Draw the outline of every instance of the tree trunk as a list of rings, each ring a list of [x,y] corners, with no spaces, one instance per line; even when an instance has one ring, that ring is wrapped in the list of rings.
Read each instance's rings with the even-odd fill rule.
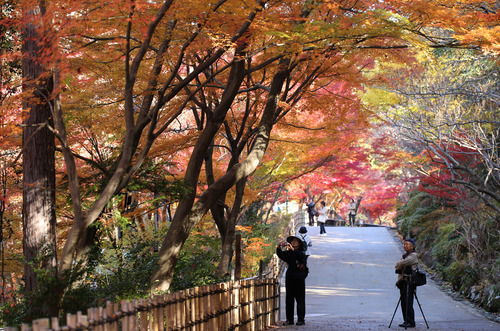
[[[236,193],[232,208],[230,213],[228,217],[226,229],[223,239],[222,246],[221,257],[218,269],[218,275],[220,276],[228,274],[230,266],[234,251],[233,250],[233,245],[236,231],[235,228],[237,224],[239,217],[244,194],[244,189],[248,178],[244,178],[236,184]]]
[[[225,208],[226,210],[225,200],[226,196],[224,194],[215,205],[211,208],[211,212],[212,216],[221,236],[221,244],[224,244],[227,226],[227,222],[225,218]],[[213,151],[214,149],[213,144],[209,147],[205,160],[205,169],[207,181],[207,185],[212,185],[215,181],[213,169]]]
[[[41,64],[41,58],[42,50],[48,45],[43,45],[41,41],[45,39],[41,18],[44,14],[44,5],[41,1],[36,7],[30,8],[24,12],[27,20],[22,30],[24,42],[22,50],[23,54],[22,70],[23,74],[23,88],[25,95],[23,101],[23,109],[29,115],[23,124],[23,250],[26,261],[25,268],[25,290],[26,294],[33,292],[37,287],[36,275],[30,263],[35,261],[34,268],[56,268],[56,224],[55,201],[55,139],[48,126],[53,127],[52,106],[52,94],[53,82],[49,72]]]

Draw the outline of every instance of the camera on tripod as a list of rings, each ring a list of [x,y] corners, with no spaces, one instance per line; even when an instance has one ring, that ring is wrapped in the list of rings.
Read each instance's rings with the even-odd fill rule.
[[[406,267],[403,271],[405,275],[412,275],[412,271],[413,271],[411,267]]]
[[[400,274],[404,273],[406,275],[410,275],[412,274],[412,270],[411,267],[407,267],[402,270],[403,269],[396,269],[395,272],[396,274]]]

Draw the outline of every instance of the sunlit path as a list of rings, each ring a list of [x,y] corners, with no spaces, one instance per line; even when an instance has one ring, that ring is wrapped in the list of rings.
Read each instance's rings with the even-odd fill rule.
[[[306,325],[284,327],[280,330],[387,330],[393,313],[399,298],[399,292],[395,286],[396,276],[394,272],[394,263],[401,257],[402,251],[390,231],[385,228],[361,227],[327,227],[327,237],[319,237],[319,227],[307,227],[313,241],[312,254],[309,260],[310,273],[306,281]],[[430,279],[428,284],[417,289],[417,294],[431,330],[500,330],[499,324],[489,320],[464,303],[455,301],[440,290]],[[427,330],[417,302],[414,304],[417,326],[414,330]],[[399,307],[390,329],[403,329],[397,325],[403,322]],[[283,285],[281,318],[284,319],[284,300],[285,290]]]

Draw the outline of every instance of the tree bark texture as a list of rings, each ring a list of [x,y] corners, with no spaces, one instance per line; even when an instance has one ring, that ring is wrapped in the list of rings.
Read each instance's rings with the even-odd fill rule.
[[[42,45],[43,27],[40,22],[43,15],[43,1],[35,8],[31,8],[25,12],[28,19],[22,30],[24,40],[22,69],[23,73],[23,109],[28,115],[23,125],[23,250],[26,261],[25,268],[25,292],[30,293],[38,287],[34,271],[29,263],[42,258],[34,267],[45,268],[54,268],[56,264],[56,224],[55,201],[55,144],[54,137],[48,126],[53,127],[53,119],[51,109],[52,79],[49,72],[41,64],[40,54],[46,45]]]

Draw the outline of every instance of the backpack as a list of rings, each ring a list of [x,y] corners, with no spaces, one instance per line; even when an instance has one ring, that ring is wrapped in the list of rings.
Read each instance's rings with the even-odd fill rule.
[[[312,247],[312,242],[307,243],[305,239],[305,235],[301,234],[299,234],[299,236],[302,242],[305,249],[306,251],[307,249],[307,247]]]

